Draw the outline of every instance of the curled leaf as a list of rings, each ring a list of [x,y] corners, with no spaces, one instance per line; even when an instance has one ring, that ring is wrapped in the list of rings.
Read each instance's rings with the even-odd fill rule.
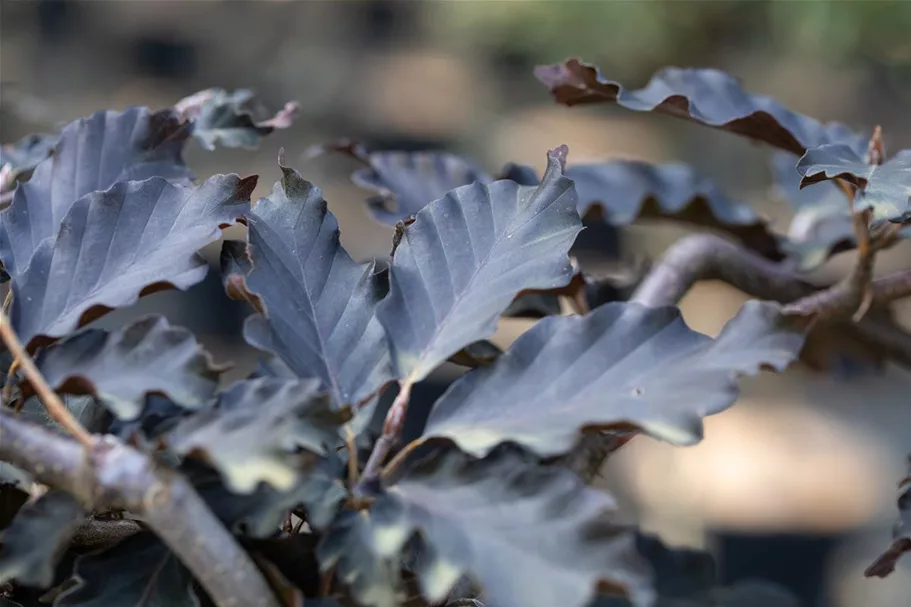
[[[340,578],[350,582],[355,596],[362,604],[380,607],[395,606],[393,590],[398,581],[393,568],[410,539],[418,532],[427,545],[415,567],[422,593],[433,605],[441,601],[464,574],[480,582],[485,597],[494,605],[521,605],[525,607],[583,607],[593,597],[598,581],[624,587],[638,605],[651,604],[650,572],[635,552],[633,534],[605,519],[604,512],[614,506],[610,496],[587,487],[566,469],[537,466],[525,457],[505,449],[479,462],[453,449],[421,461],[378,496],[369,511],[342,518],[330,528],[318,552],[323,569],[336,566]]]
[[[614,103],[630,110],[663,113],[734,133],[799,155],[809,148],[828,143],[843,142],[859,150],[866,149],[867,139],[838,123],[822,124],[814,119],[790,110],[771,98],[747,93],[737,79],[717,69],[685,69],[674,67],[665,68],[655,74],[645,88],[627,91],[620,83],[607,79],[597,67],[574,58],[555,65],[540,66],[535,69],[535,77],[549,89],[557,102],[569,106],[590,103]]]
[[[141,413],[147,393],[166,395],[172,402],[189,409],[200,409],[215,393],[221,373],[228,368],[215,365],[210,355],[196,340],[192,333],[184,328],[171,326],[163,316],[151,315],[140,319],[115,332],[87,329],[53,345],[41,352],[36,362],[45,379],[56,391],[72,394],[89,394],[99,399],[121,420],[134,419]]]
[[[413,384],[427,376],[436,366],[467,345],[494,334],[498,317],[524,289],[550,289],[567,284],[574,273],[567,253],[582,226],[576,211],[576,197],[572,182],[563,175],[566,151],[565,145],[549,153],[548,171],[539,187],[523,187],[510,180],[501,180],[488,185],[479,182],[453,190],[421,210],[407,227],[390,266],[390,291],[376,312],[387,333],[397,376]]]
[[[800,188],[826,180],[841,179],[854,185],[860,189],[855,198],[855,208],[859,210],[867,208],[872,209],[872,222],[887,221],[902,223],[911,217],[911,150],[903,150],[881,165],[868,164],[863,156],[851,146],[841,143],[810,148],[798,161],[797,170],[802,177]]]
[[[282,179],[276,183],[270,196],[257,202],[248,217],[249,259],[252,265],[245,279],[246,288],[259,299],[266,313],[249,318],[244,329],[245,339],[253,346],[277,355],[298,377],[317,377],[338,405],[358,404],[391,378],[385,333],[375,316],[376,305],[386,290],[371,264],[356,264],[340,244],[337,219],[328,210],[320,189],[303,179],[297,171],[281,165]]]
[[[41,241],[26,272],[14,277],[12,288],[15,294],[10,313],[11,321],[22,341],[33,346],[39,337],[52,338],[63,336],[112,309],[133,304],[141,295],[168,287],[185,289],[201,281],[209,267],[196,251],[221,237],[221,227],[235,222],[249,207],[249,196],[256,184],[256,176],[242,179],[236,175],[217,175],[198,186],[183,186],[155,177],[142,181],[120,181],[108,190],[90,193],[76,201],[62,220],[58,237]]]
[[[220,266],[223,286],[228,297],[236,301],[245,301],[261,314],[265,314],[265,310],[262,302],[258,295],[250,291],[246,281],[247,276],[252,269],[252,263],[249,256],[248,246],[245,241],[225,240],[222,244],[220,259]]]
[[[684,163],[653,164],[634,160],[612,160],[603,162],[571,164],[567,167],[565,175],[574,181],[578,197],[578,213],[585,219],[601,218],[610,225],[625,226],[639,220],[670,219],[731,234],[750,248],[771,259],[781,259],[782,253],[779,238],[771,230],[769,223],[758,215],[749,205],[731,200],[711,182]],[[519,165],[508,165],[504,174],[522,183],[538,183],[533,168]]]
[[[222,394],[218,404],[213,408],[199,412],[183,421],[165,436],[165,441],[178,455],[194,455],[207,462],[221,473],[228,488],[233,492],[245,494],[253,492],[260,482],[268,483],[281,492],[289,490],[298,479],[306,459],[298,453],[301,448],[317,454],[325,454],[327,446],[336,444],[339,427],[350,419],[350,412],[334,410],[328,397],[319,391],[318,380],[286,380],[274,378],[239,381]]]
[[[757,373],[764,366],[781,370],[797,357],[804,340],[802,321],[785,318],[776,304],[750,301],[715,340],[688,328],[676,307],[652,308],[634,303],[609,303],[583,317],[547,317],[521,336],[494,365],[472,371],[455,382],[432,408],[423,437],[444,437],[454,441],[465,451],[481,458],[502,442],[515,442],[547,458],[567,452],[577,443],[580,430],[633,424],[653,436],[675,444],[690,445],[702,439],[702,418],[726,409],[738,398],[737,375]]]
[[[30,180],[17,189],[10,206],[0,213],[0,257],[7,272],[14,278],[25,270],[36,251],[42,243],[56,236],[61,223],[78,200],[93,192],[106,190],[116,183],[131,180],[138,181],[157,176],[187,186],[193,177],[181,156],[191,129],[171,110],[152,112],[145,108],[134,107],[121,112],[101,111],[71,123],[63,129],[53,155],[39,163]]]
[[[205,149],[214,150],[217,144],[230,148],[256,149],[262,138],[277,129],[285,129],[292,125],[300,110],[298,102],[290,101],[275,115],[268,117],[268,112],[256,101],[254,93],[247,89],[239,89],[230,93],[220,88],[210,88],[196,93],[178,101],[174,106],[174,110],[191,121],[193,135]]]

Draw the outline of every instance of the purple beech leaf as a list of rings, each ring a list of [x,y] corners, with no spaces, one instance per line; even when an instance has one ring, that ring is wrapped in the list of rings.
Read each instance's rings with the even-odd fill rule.
[[[385,288],[372,263],[356,264],[340,244],[337,219],[328,209],[320,189],[303,179],[298,172],[281,164],[282,180],[276,183],[270,196],[257,201],[248,217],[249,259],[253,267],[242,267],[240,260],[226,269],[237,272],[249,271],[244,280],[247,289],[257,297],[266,313],[249,317],[244,328],[244,337],[253,346],[276,355],[299,377],[317,377],[338,405],[359,404],[392,378],[384,329],[374,315]]]
[[[40,133],[27,135],[15,143],[0,145],[0,169],[4,170],[3,177],[0,181],[0,193],[12,190],[17,181],[24,181],[28,179],[36,167],[53,152],[59,139],[58,135]]]
[[[157,440],[161,436],[191,414],[190,410],[176,404],[166,397],[153,393],[147,395],[137,416],[131,419],[125,420],[114,417],[107,429],[107,433],[117,437],[126,442],[152,452],[157,451],[159,446]]]
[[[187,329],[170,325],[163,316],[151,315],[140,319],[114,332],[92,329],[82,331],[54,344],[40,353],[36,360],[39,369],[51,387],[60,392],[72,394],[92,394],[121,420],[132,420],[141,414],[148,393],[166,395],[170,401],[188,409],[201,409],[216,392],[220,374],[228,368],[215,365],[210,355]]]
[[[238,495],[225,487],[218,472],[208,468],[188,474],[196,490],[222,522],[236,533],[240,533],[247,537],[262,538],[274,535],[284,521],[289,510],[303,504],[307,506],[308,514],[307,521],[313,529],[322,528],[332,520],[339,504],[348,494],[344,485],[345,469],[335,454],[331,452],[304,473],[298,481],[287,491],[279,491],[262,482],[251,494]]]
[[[200,602],[193,589],[193,577],[169,548],[151,532],[140,532],[100,552],[85,554],[77,559],[75,573],[78,585],[62,594],[54,603],[56,607],[200,607]]]
[[[346,153],[367,165],[351,174],[351,179],[358,186],[377,193],[367,200],[368,209],[376,221],[392,226],[414,215],[429,203],[442,197],[448,192],[458,187],[476,182],[489,183],[494,180],[470,159],[449,152],[435,151],[369,151],[360,143],[345,140],[312,147],[309,155],[330,151]]]
[[[370,606],[391,607],[397,604],[394,591],[399,582],[397,564],[408,542],[419,532],[427,546],[415,569],[423,595],[433,604],[440,603],[464,574],[481,584],[484,597],[494,605],[521,605],[525,607],[584,607],[593,596],[599,581],[624,588],[638,605],[651,605],[651,577],[648,566],[635,552],[633,533],[612,523],[604,514],[615,506],[610,495],[585,486],[579,478],[563,468],[538,466],[527,457],[505,450],[478,461],[454,450],[428,457],[415,465],[378,495],[370,510],[340,517],[328,530],[317,552],[323,569],[335,566],[338,577],[348,583],[359,603]]]
[[[809,148],[829,143],[843,142],[858,150],[866,150],[867,137],[853,132],[840,123],[823,124],[814,119],[791,110],[769,97],[750,94],[743,89],[739,80],[717,69],[704,69],[669,67],[658,71],[643,89],[626,90],[620,83],[607,79],[597,67],[574,58],[561,63],[534,68],[536,78],[548,88],[557,102],[569,106],[591,103],[614,103],[629,110],[663,113],[734,133],[799,155]]]
[[[143,294],[170,287],[185,289],[203,280],[208,267],[197,251],[220,238],[222,227],[233,223],[248,211],[250,195],[256,184],[256,177],[241,178],[236,175],[217,175],[198,186],[177,185],[158,177],[140,181],[119,182],[107,190],[91,193],[76,201],[63,219],[56,239],[43,239],[26,271],[14,278],[12,288],[15,294],[10,315],[12,324],[23,342],[30,345],[65,335],[111,309],[131,305]]]
[[[199,412],[184,420],[164,437],[165,442],[177,455],[198,457],[220,471],[228,489],[235,493],[248,494],[254,492],[261,481],[280,491],[289,491],[300,478],[300,472],[309,459],[298,452],[301,448],[319,455],[326,454],[328,446],[337,444],[339,427],[351,419],[350,410],[334,410],[328,396],[320,391],[319,380],[261,378],[236,383],[222,394],[216,406]]]
[[[685,163],[654,164],[633,160],[613,160],[596,163],[569,164],[564,175],[574,181],[579,198],[578,211],[583,218],[600,217],[607,223],[616,226],[627,226],[638,220],[670,219],[730,234],[752,249],[769,258],[777,260],[784,257],[778,237],[772,232],[768,221],[758,215],[749,205],[731,200],[711,182]],[[526,184],[537,184],[537,178],[532,168],[519,165],[507,165],[504,173]]]
[[[574,184],[563,175],[567,149],[563,145],[548,154],[548,168],[540,187],[523,187],[508,179],[486,184],[478,182],[455,189],[422,209],[411,224],[406,226],[390,267],[390,291],[376,311],[389,339],[396,376],[411,384],[421,380],[441,363],[467,345],[493,335],[499,317],[521,291],[528,289],[548,289],[566,285],[574,275],[568,252],[581,227]]]
[[[857,186],[860,190],[855,198],[855,209],[872,209],[872,222],[890,221],[901,223],[911,218],[911,150],[902,150],[881,165],[869,165],[863,155],[848,145],[839,143],[810,148],[800,159],[796,169],[802,177],[800,188],[826,180],[841,179]]]
[[[153,112],[145,108],[133,107],[122,112],[101,111],[71,123],[63,129],[53,155],[39,163],[30,180],[17,188],[10,206],[0,213],[0,257],[7,272],[14,278],[25,270],[36,251],[42,243],[55,237],[62,222],[76,202],[92,192],[107,190],[116,183],[124,181],[140,181],[157,176],[182,184],[191,184],[192,174],[182,159],[182,153],[190,134],[190,128],[172,109]]]
[[[511,440],[546,458],[566,453],[578,442],[580,431],[632,424],[654,437],[679,445],[692,445],[703,438],[702,418],[730,407],[738,397],[737,375],[754,374],[767,365],[780,371],[797,358],[804,340],[802,320],[784,317],[776,303],[749,301],[715,340],[688,328],[676,307],[652,308],[634,303],[609,303],[584,316],[548,317],[524,334],[491,366],[471,371],[454,383],[433,407],[424,430],[424,438],[446,437],[470,454],[482,457],[500,444]]]
[[[230,93],[220,88],[211,88],[200,91],[177,102],[174,108],[181,116],[192,120],[192,134],[206,150],[214,150],[218,144],[228,148],[241,148],[254,149],[258,147],[262,138],[277,129],[285,129],[292,125],[299,112],[299,103],[291,101],[286,103],[283,109],[270,117],[267,111],[256,101],[253,91],[246,89],[239,89]]]
[[[796,168],[798,157],[786,152],[776,152],[771,159],[774,195],[792,206],[796,212],[791,222],[787,237],[783,242],[783,248],[798,271],[809,272],[819,267],[835,254],[852,249],[856,246],[848,202],[843,193],[832,183],[821,183],[805,189],[800,188],[801,177]]]
[[[61,491],[50,490],[35,501],[22,507],[10,526],[0,533],[0,586],[13,579],[24,585],[47,588],[53,583],[57,562],[68,545],[78,526],[85,518],[85,509],[70,495]]]

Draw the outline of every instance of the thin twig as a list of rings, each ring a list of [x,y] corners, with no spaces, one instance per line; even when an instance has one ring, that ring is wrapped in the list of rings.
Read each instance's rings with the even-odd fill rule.
[[[87,448],[93,447],[95,441],[92,436],[76,419],[66,407],[62,400],[49,386],[26,351],[11,325],[8,318],[4,312],[0,311],[0,337],[22,369],[27,379],[46,408],[50,417],[65,429]]]
[[[360,480],[358,487],[363,487],[365,483],[374,481],[379,477],[382,466],[386,458],[401,436],[407,411],[412,385],[410,381],[405,380],[400,383],[399,391],[386,416],[382,434],[375,443]]]

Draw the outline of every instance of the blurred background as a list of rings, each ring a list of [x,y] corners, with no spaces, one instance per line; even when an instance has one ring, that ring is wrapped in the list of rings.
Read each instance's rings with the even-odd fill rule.
[[[392,230],[370,221],[362,201],[369,195],[348,181],[356,163],[342,157],[303,158],[307,146],[340,137],[358,138],[377,150],[443,148],[468,155],[492,173],[511,160],[544,168],[546,149],[568,143],[571,161],[613,158],[690,162],[735,199],[749,200],[785,230],[792,211],[770,195],[769,151],[740,138],[668,118],[600,106],[567,109],[556,105],[532,75],[533,66],[577,56],[600,65],[607,76],[637,88],[664,65],[718,67],[740,77],[749,91],[774,96],[792,109],[868,131],[882,123],[888,151],[911,146],[911,1],[800,2],[502,1],[215,1],[130,0],[95,2],[2,0],[0,10],[0,141],[8,144],[31,132],[53,132],[62,124],[100,109],[144,105],[159,109],[205,87],[253,88],[270,108],[278,109],[289,99],[301,102],[301,116],[291,129],[272,133],[257,151],[189,149],[188,161],[200,178],[219,173],[260,174],[257,196],[265,196],[278,175],[276,156],[283,146],[289,163],[322,188],[341,225],[343,243],[358,260],[388,254]],[[898,480],[904,476],[905,454],[911,450],[911,376],[893,367],[880,374],[839,379],[795,368],[784,374],[746,380],[743,398],[733,409],[707,420],[704,442],[681,450],[639,437],[616,454],[605,469],[603,483],[619,496],[622,518],[636,520],[671,543],[708,547],[717,554],[725,582],[758,575],[787,585],[811,605],[893,607],[911,606],[911,557],[886,580],[865,580],[862,571],[890,542]],[[101,321],[113,327],[136,315],[158,310],[194,330],[221,360],[236,361],[235,378],[251,370],[257,355],[238,337],[247,308],[225,299],[215,265],[207,281],[186,293],[158,293]],[[713,334],[736,312],[745,297],[721,284],[701,284],[682,301],[685,318],[696,329]],[[657,257],[684,230],[661,225],[591,233],[606,255]],[[458,371],[446,367],[422,387],[417,404],[426,408]],[[879,269],[886,273],[911,262],[907,243],[883,256]],[[507,320],[494,341],[506,346],[530,322]],[[838,257],[817,273],[831,277],[850,265],[850,254]],[[911,321],[911,307],[905,304],[901,318]],[[218,246],[206,252],[217,265]]]

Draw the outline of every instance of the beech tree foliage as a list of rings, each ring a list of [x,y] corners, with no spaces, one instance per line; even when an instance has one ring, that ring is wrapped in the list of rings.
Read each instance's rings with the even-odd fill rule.
[[[338,139],[309,153],[346,153],[363,165],[353,175],[372,219],[395,228],[386,264],[353,259],[339,242],[339,225],[319,187],[280,155],[270,195],[250,200],[259,177],[224,174],[198,179],[182,159],[187,145],[255,148],[262,138],[294,121],[296,103],[268,113],[248,90],[207,89],[167,107],[101,111],[65,126],[58,134],[36,134],[2,147],[0,249],[6,296],[0,318],[4,380],[0,410],[0,604],[7,606],[356,606],[481,605],[505,607],[799,604],[785,590],[763,582],[720,587],[711,555],[665,544],[616,519],[612,496],[589,485],[607,457],[640,434],[685,448],[704,439],[703,420],[736,404],[739,377],[805,364],[819,371],[911,363],[911,336],[892,319],[890,303],[911,294],[911,270],[873,279],[876,254],[902,240],[911,214],[911,149],[887,155],[882,128],[868,134],[799,114],[715,69],[663,69],[643,89],[627,89],[592,66],[575,59],[535,69],[535,76],[562,105],[611,103],[633,111],[666,114],[766,144],[775,192],[796,207],[794,223],[785,234],[685,164],[610,160],[577,164],[565,144],[540,151],[544,172],[513,163],[489,172],[476,161],[447,152],[371,150],[365,143]],[[190,331],[151,314],[110,332],[91,325],[94,320],[160,289],[189,289],[210,271],[199,250],[222,239],[221,274],[227,296],[249,305],[242,336],[262,359],[252,375],[226,386],[224,371]],[[619,226],[651,221],[679,222],[693,229],[612,302],[592,295],[604,281],[572,255],[584,219]],[[697,281],[720,279],[753,296],[714,338],[689,328],[676,304]],[[468,368],[437,401],[413,441],[402,440],[413,388],[447,360]],[[833,284],[814,283],[807,274],[834,255],[851,251],[856,261],[849,273]],[[504,351],[489,341],[504,315],[539,319]],[[887,575],[911,544],[906,522],[868,575]],[[245,240],[223,240],[223,227],[245,226]],[[900,499],[903,520],[911,509],[907,490]],[[394,397],[387,411],[377,405],[387,391]]]

